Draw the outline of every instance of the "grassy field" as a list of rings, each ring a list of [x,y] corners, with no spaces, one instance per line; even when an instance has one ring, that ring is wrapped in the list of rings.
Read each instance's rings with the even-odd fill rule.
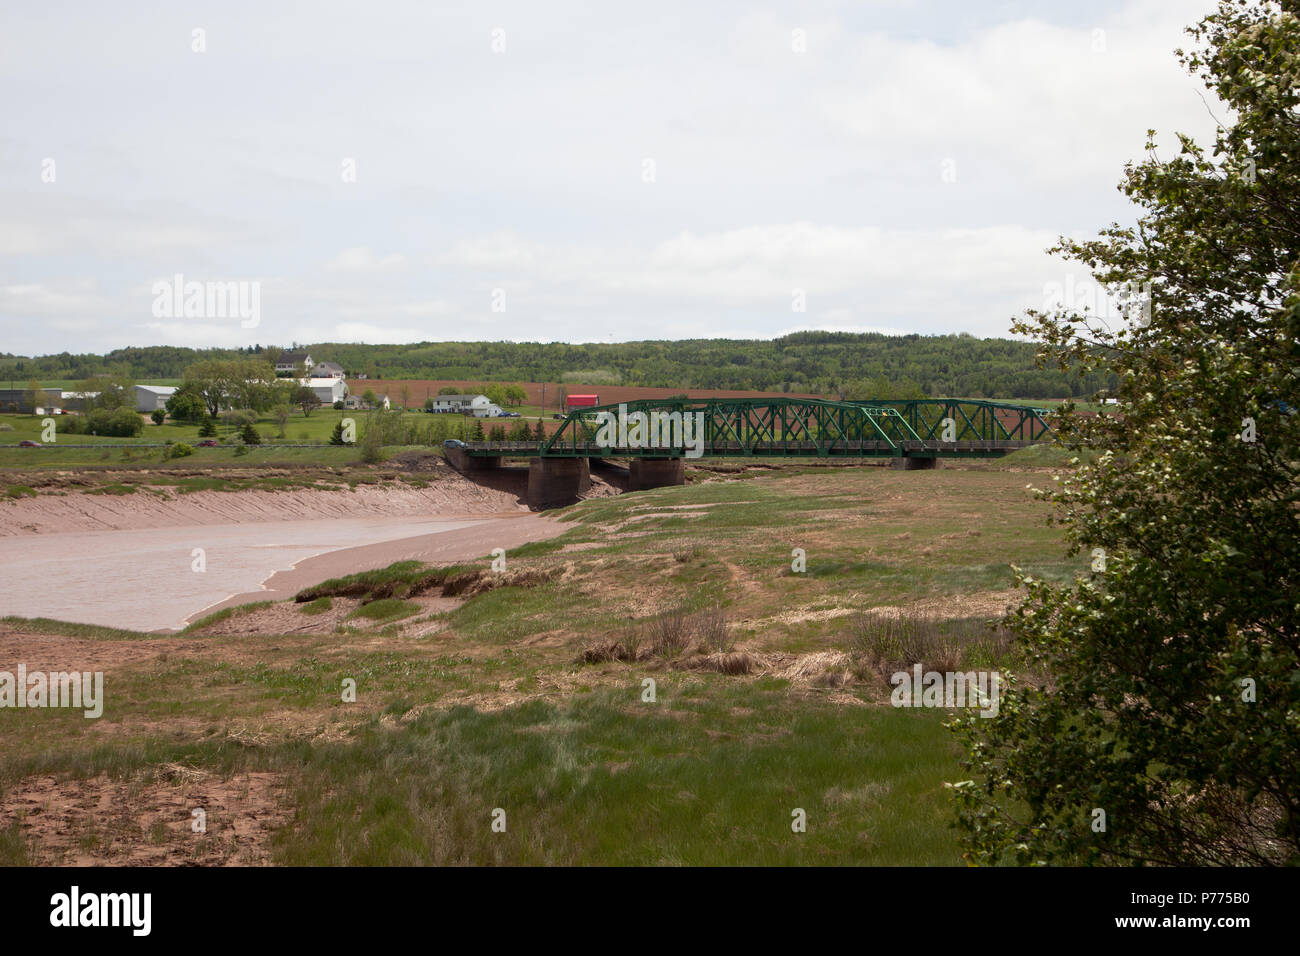
[[[943,616],[970,645],[941,649],[964,666],[1016,666],[1015,656],[986,659],[990,645],[972,637],[1011,600],[1011,563],[1055,579],[1084,571],[1083,558],[1069,559],[1016,470],[788,469],[584,502],[561,512],[567,533],[508,553],[510,575],[448,607],[417,595],[422,569],[409,563],[366,578],[359,588],[335,581],[299,605],[258,605],[221,613],[177,636],[146,635],[51,622],[0,621],[0,667],[35,658],[105,672],[106,710],[98,721],[67,710],[0,709],[0,863],[64,861],[349,863],[960,864],[945,782],[961,778],[944,711],[889,708],[887,679],[858,659],[861,611]],[[662,622],[710,613],[724,620],[717,648],[745,664],[729,674],[701,649],[653,647]],[[207,834],[192,833],[189,812],[196,805],[209,812]],[[47,812],[56,793],[63,809],[56,834]],[[620,657],[609,646],[636,647],[644,637],[651,648]],[[806,553],[806,572],[791,570],[794,548]],[[806,833],[791,830],[798,811],[806,815]],[[348,680],[355,681],[356,702],[343,700]]]
[[[147,421],[139,437],[128,438],[60,433],[61,416],[55,416],[55,441],[47,441],[43,426],[44,416],[0,414],[0,468],[45,469],[124,464],[142,466],[169,461],[166,449],[148,446],[183,442],[194,448],[195,454],[182,460],[191,465],[217,465],[224,462],[337,465],[358,460],[358,449],[327,445],[337,424],[345,417],[355,420],[359,435],[365,427],[366,411],[321,408],[306,417],[298,410],[288,419],[282,436],[279,424],[270,418],[262,418],[255,424],[263,443],[249,447],[250,457],[237,456],[239,429],[220,424],[215,439],[221,444],[215,448],[198,448],[199,426],[169,421],[159,426]],[[401,413],[401,420],[422,429],[430,425],[431,415],[414,411]],[[497,424],[509,429],[518,418],[483,421],[485,431]],[[16,447],[23,439],[41,442],[41,448]],[[314,444],[321,447],[302,449],[287,447],[299,444]]]

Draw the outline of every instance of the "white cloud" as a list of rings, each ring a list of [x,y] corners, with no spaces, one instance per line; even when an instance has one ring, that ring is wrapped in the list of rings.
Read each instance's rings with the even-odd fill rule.
[[[208,53],[189,52],[190,21],[167,15],[134,18],[127,6],[66,12],[15,3],[0,39],[0,75],[11,93],[0,152],[0,288],[0,326],[8,351],[60,351],[74,326],[82,349],[160,342],[195,345],[358,338],[376,342],[447,338],[603,340],[684,335],[771,335],[806,327],[1006,335],[1011,315],[1041,303],[1043,286],[1067,271],[1042,253],[1061,234],[1077,234],[1132,215],[1114,189],[1126,160],[1139,157],[1147,127],[1206,135],[1211,124],[1199,83],[1182,73],[1171,52],[1211,0],[1103,0],[1085,12],[1030,3],[1004,5],[1036,16],[953,3],[687,4],[598,10],[567,0],[545,8],[507,0],[487,15],[478,6],[397,0],[376,10],[324,0],[306,18],[243,0],[208,10]],[[147,281],[179,272],[196,279],[263,279],[261,326],[151,322]],[[40,183],[40,160],[58,158],[58,182]],[[506,26],[508,52],[491,53],[490,29]],[[357,183],[340,181],[342,158],[357,159]],[[657,182],[641,181],[643,158],[656,159]],[[491,311],[492,289],[506,289],[507,311]],[[807,53],[791,50],[791,30],[805,30]],[[805,290],[807,312],[791,312],[792,290]],[[940,180],[944,159],[955,161],[956,183]]]

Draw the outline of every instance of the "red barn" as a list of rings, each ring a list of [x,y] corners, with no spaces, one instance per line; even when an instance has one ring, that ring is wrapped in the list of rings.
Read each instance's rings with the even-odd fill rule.
[[[567,396],[566,401],[566,408],[569,409],[585,407],[595,407],[600,404],[598,395],[594,394],[580,395],[572,394]]]

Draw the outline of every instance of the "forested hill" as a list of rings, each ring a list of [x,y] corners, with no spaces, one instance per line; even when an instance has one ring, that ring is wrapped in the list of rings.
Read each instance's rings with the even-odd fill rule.
[[[351,376],[363,373],[372,378],[566,382],[661,387],[793,391],[909,396],[954,394],[972,397],[1043,398],[1086,395],[1111,384],[1103,379],[1067,379],[1058,370],[1035,368],[1035,344],[1002,339],[979,339],[967,334],[935,336],[802,332],[771,340],[706,339],[593,344],[482,342],[456,342],[385,345],[322,343],[301,346],[317,361],[337,361]],[[0,378],[80,380],[101,373],[123,374],[137,380],[180,378],[187,366],[201,359],[257,355],[273,359],[282,349],[261,345],[241,350],[197,350],[167,346],[119,349],[102,356],[64,353],[33,358],[0,354]]]

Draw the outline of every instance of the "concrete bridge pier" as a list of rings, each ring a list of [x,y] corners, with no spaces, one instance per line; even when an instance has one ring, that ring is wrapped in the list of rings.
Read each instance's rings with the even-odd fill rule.
[[[684,462],[683,458],[631,458],[629,464],[629,478],[628,491],[634,491],[674,485],[681,485],[685,484]]]
[[[559,507],[573,503],[581,493],[590,489],[590,467],[588,458],[539,458],[531,459],[529,466],[527,498],[530,508],[541,509]]]
[[[934,457],[894,457],[892,461],[892,467],[896,470],[931,470],[938,467],[938,459]]]

